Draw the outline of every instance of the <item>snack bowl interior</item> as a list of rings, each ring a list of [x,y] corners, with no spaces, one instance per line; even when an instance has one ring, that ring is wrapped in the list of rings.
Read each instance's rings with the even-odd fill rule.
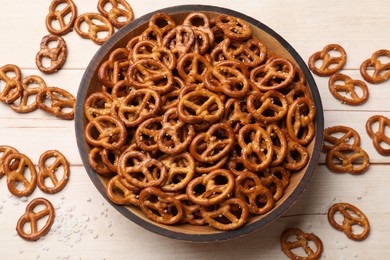
[[[197,242],[221,241],[240,237],[258,230],[276,220],[296,202],[309,183],[312,176],[316,170],[322,146],[324,125],[323,120],[323,113],[321,101],[316,84],[304,61],[288,42],[270,28],[258,21],[239,12],[219,7],[199,5],[185,5],[161,9],[138,18],[121,29],[110,38],[97,52],[88,66],[82,79],[77,97],[75,124],[75,130],[79,152],[88,175],[99,192],[113,207],[130,220],[150,231],[167,237],[179,240]],[[87,97],[95,92],[101,91],[102,85],[97,76],[99,67],[108,57],[113,50],[119,47],[124,47],[131,38],[138,35],[147,28],[150,17],[157,12],[163,12],[169,14],[178,25],[190,12],[202,12],[211,18],[221,14],[227,14],[244,20],[251,26],[252,32],[260,41],[266,45],[268,50],[282,57],[287,58],[300,68],[305,76],[316,108],[315,123],[315,136],[307,147],[310,154],[309,162],[303,169],[292,174],[289,185],[286,189],[281,199],[276,202],[272,210],[265,214],[253,216],[245,225],[235,230],[227,231],[221,231],[208,226],[193,226],[188,224],[166,225],[157,223],[147,218],[139,208],[128,206],[120,206],[111,202],[105,192],[108,179],[97,174],[88,163],[88,153],[92,147],[85,141],[84,130],[88,122],[84,114],[84,104]]]

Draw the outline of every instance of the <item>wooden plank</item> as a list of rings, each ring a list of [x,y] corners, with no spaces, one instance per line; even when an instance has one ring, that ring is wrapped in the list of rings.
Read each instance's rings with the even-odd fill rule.
[[[358,68],[363,60],[369,58],[374,51],[390,46],[390,39],[382,36],[381,31],[385,31],[384,25],[389,23],[390,17],[386,14],[390,13],[390,7],[381,0],[355,2],[351,4],[347,2],[341,3],[335,0],[327,1],[317,1],[310,3],[304,0],[294,1],[294,4],[282,4],[262,2],[250,0],[243,5],[237,5],[237,1],[233,0],[217,1],[198,0],[197,4],[207,4],[223,6],[246,14],[266,24],[285,38],[301,55],[306,61],[312,53],[319,50],[325,45],[331,43],[338,43],[344,46],[348,54],[347,68]],[[48,10],[48,2],[44,0],[29,2],[18,0],[14,0],[12,4],[3,4],[0,17],[0,24],[8,24],[2,28],[2,34],[6,35],[0,43],[0,55],[2,64],[15,63],[24,68],[35,68],[34,59],[41,39],[47,32],[44,24],[44,20]],[[84,68],[99,47],[88,40],[82,40],[74,31],[64,36],[68,44],[69,56],[64,69]],[[156,10],[155,0],[146,1],[133,1],[132,5],[136,18],[144,14]],[[96,12],[96,2],[78,1],[77,6],[80,14],[87,12]],[[177,0],[159,2],[157,8],[186,4],[185,2]],[[24,13],[28,13],[28,25],[21,22]],[[13,46],[12,51],[4,46]],[[328,15],[318,15],[319,11]]]
[[[361,75],[359,70],[343,70],[339,72],[347,75],[356,80],[360,80],[366,83],[368,90],[369,95],[368,100],[364,103],[360,105],[354,106],[343,103],[335,98],[331,93],[329,89],[329,77],[319,77],[315,75],[314,76],[321,97],[324,110],[340,111],[341,114],[344,111],[376,111],[389,114],[390,108],[387,101],[390,99],[390,80],[377,85],[368,83],[364,81]],[[357,93],[361,96],[361,90],[356,88]]]
[[[371,84],[366,82],[369,92],[369,97],[366,103],[356,106],[344,104],[338,100],[330,93],[328,85],[329,77],[319,77],[314,75],[315,80],[321,97],[324,110],[345,111],[345,110],[358,111],[390,111],[387,101],[390,99],[390,81],[385,82],[377,85]],[[22,69],[22,73],[23,77],[30,75],[37,75],[43,78],[48,86],[54,86],[62,88],[68,91],[76,97],[80,82],[84,74],[84,70],[62,70],[54,74],[48,75],[45,74],[36,69]],[[340,72],[349,76],[354,79],[363,80],[358,70],[343,70]]]
[[[64,258],[69,255],[74,259],[89,259],[93,258],[104,259],[116,259],[131,251],[131,256],[146,259],[158,257],[173,259],[193,258],[198,259],[210,259],[212,251],[215,259],[235,259],[243,257],[247,259],[286,259],[280,250],[279,236],[286,227],[298,227],[307,232],[313,232],[321,238],[324,244],[324,256],[328,259],[352,258],[365,259],[378,253],[378,248],[382,248],[378,255],[390,253],[386,238],[390,235],[390,222],[382,220],[389,217],[390,205],[383,200],[379,203],[377,198],[385,196],[390,175],[384,174],[390,168],[386,166],[374,166],[368,174],[357,177],[330,175],[321,167],[300,199],[287,213],[270,225],[259,231],[240,239],[214,244],[182,243],[156,235],[141,228],[125,218],[113,209],[95,189],[82,167],[72,167],[70,180],[67,187],[60,194],[46,195],[37,189],[29,199],[42,196],[50,199],[56,208],[57,217],[53,228],[45,238],[34,243],[26,242],[14,234],[17,217],[22,214],[27,203],[9,195],[3,178],[0,182],[4,188],[0,189],[0,216],[2,220],[2,232],[0,242],[6,250],[1,250],[0,255],[5,259],[12,257],[19,259],[32,258],[47,259],[55,257]],[[360,243],[350,240],[342,233],[333,229],[328,223],[325,213],[330,204],[340,201],[344,201],[354,204],[362,209],[369,218],[372,229],[368,239]],[[102,247],[107,248],[108,244],[110,249],[102,251],[96,249]],[[347,188],[344,183],[351,183]]]
[[[44,151],[49,150],[56,149],[63,153],[72,165],[81,165],[81,161],[76,144],[75,133],[73,127],[64,128],[55,126],[42,128],[38,128],[34,127],[12,127],[0,128],[1,145],[8,145],[14,147],[20,152],[26,154],[36,165],[40,156]]]
[[[32,144],[27,149],[30,153],[37,147],[42,147],[41,144],[45,147],[63,147],[73,152],[71,160],[75,163],[80,164],[81,162],[78,156],[74,128],[74,121],[61,120],[38,110],[26,115],[22,115],[9,111],[10,109],[3,104],[0,104],[0,107],[7,107],[4,109],[0,109],[0,134],[3,138],[1,139],[4,144],[13,144],[18,147],[25,147],[28,143]],[[361,137],[361,146],[369,155],[371,163],[378,163],[385,164],[389,163],[389,157],[381,155],[375,150],[371,140],[365,129],[365,125],[368,118],[373,115],[378,114],[384,115],[390,118],[390,113],[366,111],[325,111],[325,128],[337,125],[344,125],[356,129]],[[325,155],[323,154],[320,161],[323,164]]]
[[[339,174],[334,173],[328,170],[324,165],[320,165],[307,188],[299,200],[285,215],[308,215],[325,214],[330,206],[335,203],[342,202],[347,202],[353,204],[360,205],[365,212],[374,214],[378,212],[386,213],[390,213],[390,206],[383,200],[378,202],[378,197],[383,196],[387,191],[387,186],[390,180],[390,177],[387,173],[390,168],[390,165],[371,165],[367,172],[361,175]]]

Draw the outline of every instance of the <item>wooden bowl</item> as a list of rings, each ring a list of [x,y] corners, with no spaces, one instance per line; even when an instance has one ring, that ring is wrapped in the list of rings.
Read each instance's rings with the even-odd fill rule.
[[[98,190],[102,195],[112,206],[129,219],[148,230],[167,237],[179,240],[198,242],[221,241],[243,236],[260,229],[278,218],[297,200],[300,194],[304,191],[316,169],[320,154],[324,131],[322,105],[316,84],[305,63],[296,51],[278,34],[262,23],[241,13],[223,8],[211,6],[195,5],[182,5],[158,10],[140,17],[124,27],[111,37],[98,51],[89,64],[82,79],[77,97],[75,125],[78,148],[87,173]],[[101,84],[98,79],[97,72],[102,62],[106,60],[113,49],[125,46],[129,39],[141,33],[146,27],[151,16],[158,12],[165,12],[175,19],[177,23],[181,23],[186,15],[196,11],[203,12],[210,17],[225,14],[240,18],[250,24],[254,35],[266,45],[267,49],[281,56],[289,59],[301,68],[305,76],[313,98],[316,108],[315,124],[316,128],[315,137],[307,147],[311,154],[309,162],[305,168],[292,174],[290,183],[281,199],[277,202],[272,210],[266,214],[252,217],[248,223],[237,230],[229,231],[219,231],[208,226],[191,226],[187,224],[183,224],[170,226],[157,223],[148,219],[138,208],[119,206],[111,202],[106,195],[105,188],[108,180],[97,174],[88,163],[88,153],[91,148],[86,142],[83,134],[87,121],[83,111],[84,102],[90,94],[101,90]]]

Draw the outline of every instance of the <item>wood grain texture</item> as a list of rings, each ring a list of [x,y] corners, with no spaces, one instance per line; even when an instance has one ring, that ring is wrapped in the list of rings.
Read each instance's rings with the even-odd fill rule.
[[[77,149],[73,122],[62,121],[39,111],[24,115],[15,114],[5,104],[0,104],[0,143],[12,145],[28,155],[36,162],[43,150],[57,148],[66,155],[72,165],[70,181],[62,193],[48,196],[58,210],[57,229],[53,229],[44,239],[33,243],[25,242],[16,235],[15,228],[18,217],[23,214],[27,203],[9,195],[5,178],[0,179],[0,259],[116,259],[130,255],[135,259],[233,259],[241,258],[252,259],[286,259],[279,246],[279,237],[284,228],[295,226],[317,234],[324,242],[323,259],[385,259],[390,252],[387,239],[390,234],[390,207],[385,198],[389,197],[390,171],[389,158],[378,155],[364,129],[365,122],[370,115],[381,114],[390,117],[390,81],[377,85],[368,84],[370,93],[369,101],[360,107],[345,106],[333,98],[328,90],[327,79],[315,76],[325,111],[325,127],[342,124],[356,128],[362,137],[362,147],[368,152],[372,163],[368,171],[361,176],[340,175],[329,172],[324,165],[320,165],[308,188],[296,204],[279,219],[264,229],[241,239],[215,244],[197,244],[180,242],[162,237],[145,230],[125,218],[104,201],[91,182],[82,166]],[[136,17],[157,9],[180,4],[211,4],[239,11],[263,22],[284,37],[306,61],[312,53],[331,43],[339,43],[346,49],[348,57],[346,67],[343,73],[361,79],[358,69],[361,62],[370,56],[373,51],[390,46],[389,28],[390,18],[390,6],[385,0],[359,1],[346,0],[342,1],[330,0],[310,1],[302,0],[290,1],[286,0],[266,1],[246,0],[245,4],[237,0],[195,1],[170,0],[166,1],[144,0],[132,0],[131,4]],[[43,76],[48,84],[64,88],[76,95],[84,70],[99,47],[88,40],[83,40],[74,31],[64,37],[68,44],[69,55],[62,71],[51,76],[43,75],[36,69],[34,59],[41,39],[47,32],[43,22],[50,3],[46,0],[26,1],[18,0],[8,1],[0,0],[0,23],[2,30],[0,45],[0,66],[9,63],[17,64],[25,75],[36,74]],[[342,201],[354,204],[364,211],[370,220],[372,230],[367,240],[360,242],[354,242],[328,224],[325,213],[331,204]],[[96,1],[75,1],[80,14],[89,11],[96,11]],[[29,199],[45,195],[37,189]]]

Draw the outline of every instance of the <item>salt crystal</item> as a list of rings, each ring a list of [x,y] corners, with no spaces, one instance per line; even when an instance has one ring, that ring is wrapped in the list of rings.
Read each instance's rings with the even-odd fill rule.
[[[61,205],[63,205],[63,200],[61,199],[57,199],[56,202],[56,204]]]
[[[25,202],[29,201],[27,200],[29,199],[25,196],[24,196],[20,198],[20,201]]]
[[[84,215],[82,219],[82,221],[87,222],[89,221],[89,216]]]
[[[82,239],[81,235],[79,238],[77,238],[75,242],[78,243],[82,240]]]
[[[67,206],[66,209],[67,212],[71,212],[74,208],[71,206]]]
[[[63,228],[61,234],[63,238],[67,238],[71,236],[72,232],[72,230],[67,226]]]
[[[58,228],[59,226],[57,222],[54,222],[51,228],[51,229],[54,233]]]
[[[63,205],[63,201],[59,199],[57,199],[57,201],[55,203],[54,208],[58,210],[59,208],[60,210],[62,203]]]
[[[19,254],[22,254],[24,252],[23,249],[19,249]]]

